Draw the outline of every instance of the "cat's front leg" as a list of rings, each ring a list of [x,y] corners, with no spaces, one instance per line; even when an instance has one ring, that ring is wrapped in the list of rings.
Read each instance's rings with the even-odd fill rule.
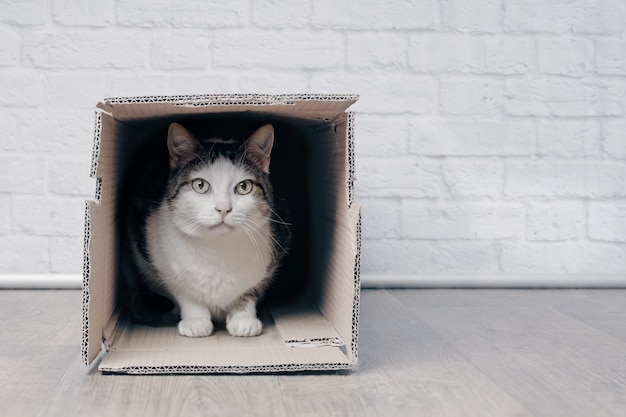
[[[231,305],[228,311],[226,322],[226,327],[231,336],[244,337],[258,336],[262,331],[262,322],[256,317],[256,299],[252,297],[244,297]]]
[[[191,300],[179,300],[178,301],[181,311],[181,319],[178,324],[178,331],[180,335],[188,337],[205,337],[211,335],[214,327],[211,318],[211,312],[206,306]]]

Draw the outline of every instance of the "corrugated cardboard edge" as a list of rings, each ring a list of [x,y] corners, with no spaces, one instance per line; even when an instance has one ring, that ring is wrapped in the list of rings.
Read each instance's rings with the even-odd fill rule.
[[[157,103],[180,104],[195,106],[247,105],[255,105],[262,106],[282,104],[289,104],[298,101],[356,101],[359,95],[349,94],[304,94],[283,94],[279,95],[257,94],[213,94],[191,95],[159,96],[146,96],[128,97],[106,98],[104,102],[107,105],[149,103]]]
[[[358,363],[358,346],[359,326],[360,304],[361,278],[361,227],[362,223],[361,210],[359,207],[359,212],[356,233],[356,240],[357,248],[354,271],[354,292],[352,324],[352,338],[351,342],[352,364],[355,365]]]
[[[354,295],[352,313],[351,361],[354,366],[358,361],[358,344],[359,322],[360,304],[361,278],[361,210],[359,206],[358,220],[356,226],[356,253],[354,269]],[[355,198],[354,183],[356,179],[355,172],[356,172],[355,163],[355,116],[354,112],[347,112],[347,127],[348,149],[348,211],[353,206]]]
[[[330,363],[300,364],[296,363],[294,364],[272,365],[248,366],[198,366],[194,365],[186,366],[131,366],[120,369],[121,368],[109,369],[101,367],[99,369],[103,373],[128,374],[134,374],[138,375],[145,374],[257,374],[278,373],[314,371],[312,372],[332,371],[347,370],[351,368],[351,364],[341,363]]]
[[[94,133],[92,154],[91,167],[90,178],[96,178],[97,162],[99,158],[101,137],[102,121],[101,112],[97,111],[95,113]],[[98,201],[98,195],[96,192],[96,197]]]
[[[89,284],[91,275],[91,261],[90,256],[91,234],[91,202],[86,200],[85,205],[83,263],[82,303],[83,323],[81,354],[82,360],[86,366],[89,362],[89,318],[90,296]],[[97,163],[99,156],[102,124],[101,113],[97,111],[95,112],[94,131],[92,157],[90,175],[91,178],[96,178]],[[102,182],[97,178],[94,196],[94,200],[96,203],[100,202]]]
[[[358,337],[360,294],[361,218],[359,207],[356,242],[357,249],[354,270],[354,286],[352,316],[352,337],[348,363],[305,363],[253,366],[177,366],[173,367],[161,366],[151,367],[133,366],[115,370],[99,369],[104,372],[121,372],[131,374],[210,373],[258,373],[348,370],[358,362]],[[160,103],[185,104],[195,106],[230,105],[256,105],[265,106],[275,104],[288,104],[295,101],[356,101],[359,95],[312,94],[262,95],[258,94],[212,94],[204,95],[155,96],[109,98],[105,100],[105,105],[145,103]],[[83,286],[83,326],[82,359],[85,365],[89,365],[89,313],[90,293],[89,288],[91,273],[89,249],[91,240],[91,204],[87,201],[85,212]],[[352,207],[354,200],[355,169],[354,164],[354,112],[347,112],[348,132],[348,210]],[[100,148],[102,122],[101,113],[107,111],[101,108],[96,112],[91,173],[91,177],[96,179]],[[101,182],[96,182],[95,201],[100,202]]]
[[[90,268],[90,260],[89,249],[91,237],[91,211],[89,203],[85,202],[85,207],[84,246],[83,259],[83,274],[82,297],[83,328],[82,337],[81,355],[83,363],[86,365],[89,363],[88,356],[89,326],[89,308],[90,294],[89,290]]]

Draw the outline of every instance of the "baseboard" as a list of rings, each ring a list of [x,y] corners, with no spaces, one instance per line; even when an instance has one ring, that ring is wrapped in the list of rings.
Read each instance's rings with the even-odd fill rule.
[[[485,274],[421,275],[408,275],[364,274],[362,278],[362,288],[626,288],[626,274]]]
[[[0,289],[80,289],[82,285],[82,276],[79,274],[0,274]]]
[[[626,274],[511,274],[489,275],[473,274],[435,275],[410,275],[362,274],[361,279],[363,288],[626,288]],[[78,274],[0,274],[0,289],[80,289],[82,285],[82,276]]]

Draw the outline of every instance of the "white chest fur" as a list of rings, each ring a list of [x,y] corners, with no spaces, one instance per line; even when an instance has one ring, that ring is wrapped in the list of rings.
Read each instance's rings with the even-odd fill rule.
[[[223,310],[238,298],[257,285],[265,278],[272,259],[272,248],[270,242],[269,222],[250,235],[242,229],[235,229],[227,233],[215,236],[211,239],[186,236],[177,229],[167,212],[167,208],[163,207],[148,218],[147,237],[148,251],[154,266],[158,273],[157,279],[177,300],[181,298],[190,299],[204,304],[212,310],[219,309]]]

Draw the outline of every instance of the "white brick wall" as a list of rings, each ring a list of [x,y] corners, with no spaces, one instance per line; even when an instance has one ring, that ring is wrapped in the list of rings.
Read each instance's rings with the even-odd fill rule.
[[[107,96],[125,95],[245,92],[275,93],[322,92],[357,93],[357,194],[363,206],[363,272],[377,274],[626,273],[626,2],[621,0],[210,0],[25,0],[0,3],[0,273],[80,273],[82,258],[82,201],[94,192],[89,173],[94,103]]]

